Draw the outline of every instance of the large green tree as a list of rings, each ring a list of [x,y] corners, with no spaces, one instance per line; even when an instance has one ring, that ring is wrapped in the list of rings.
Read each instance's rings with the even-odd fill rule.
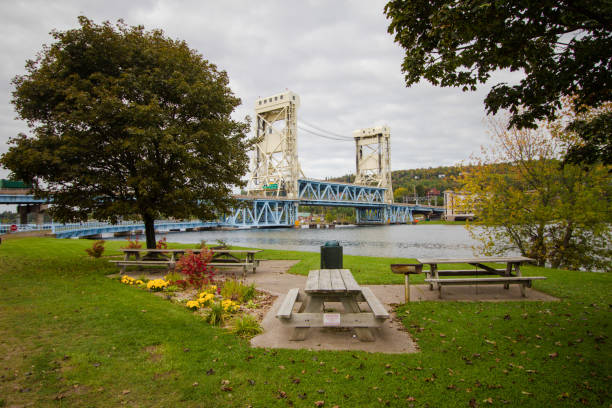
[[[494,145],[483,149],[483,154],[475,159],[471,166],[463,171],[458,179],[462,184],[463,204],[472,209],[476,217],[474,223],[468,226],[474,238],[483,242],[482,251],[491,254],[502,254],[509,250],[518,249],[522,255],[535,258],[540,266],[549,263],[552,267],[611,269],[612,245],[610,202],[612,190],[608,173],[609,166],[598,165],[587,167],[568,164],[560,166],[560,158],[563,153],[566,136],[562,124],[555,122],[550,124],[547,129],[507,129],[507,121],[492,119],[490,123]]]
[[[26,120],[32,132],[11,139],[9,151],[1,157],[1,162],[16,177],[34,182],[34,192],[38,197],[53,199],[52,214],[58,221],[85,220],[90,214],[96,219],[114,222],[121,218],[140,218],[145,222],[147,247],[155,247],[154,220],[159,217],[211,219],[235,204],[231,196],[231,185],[243,185],[241,179],[248,167],[247,151],[252,143],[247,137],[248,123],[233,120],[230,115],[241,102],[228,87],[228,75],[182,41],[166,38],[161,30],[145,31],[142,26],[130,27],[121,22],[96,24],[85,17],[79,17],[80,28],[50,33],[55,41],[43,49],[36,59],[27,62],[25,74],[14,78],[13,103],[20,119]]]
[[[490,79],[492,73],[501,69],[524,72],[524,78],[517,84],[497,83],[484,100],[487,111],[494,114],[504,108],[511,112],[510,126],[535,128],[538,120],[555,118],[563,96],[574,96],[575,109],[579,110],[584,106],[596,107],[612,99],[612,2],[608,0],[521,0],[515,1],[483,0],[391,0],[385,7],[385,14],[390,20],[389,31],[406,52],[402,67],[408,87],[424,78],[435,85],[460,87],[464,90],[475,90],[478,85]],[[588,125],[584,123],[573,125],[582,139],[568,157],[573,161],[593,163],[599,161],[610,164],[612,142],[610,116],[605,115]]]

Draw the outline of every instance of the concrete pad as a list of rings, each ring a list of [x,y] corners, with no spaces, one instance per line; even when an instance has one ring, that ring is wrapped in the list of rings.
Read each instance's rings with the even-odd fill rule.
[[[382,327],[372,330],[376,341],[370,342],[363,342],[357,339],[353,331],[349,329],[333,328],[310,328],[304,341],[289,341],[293,328],[284,325],[275,317],[278,309],[282,303],[285,295],[279,297],[263,319],[262,324],[265,333],[255,337],[251,341],[252,347],[271,348],[325,350],[341,350],[374,352],[394,354],[419,352],[418,348],[401,323],[392,317],[384,323]],[[341,310],[342,305],[334,303],[326,303],[326,309]]]
[[[558,301],[559,299],[555,297],[531,288],[526,288],[526,296],[522,297],[519,285],[511,285],[507,291],[502,284],[496,285],[487,284],[481,285],[476,284],[474,285],[451,285],[442,287],[442,299],[440,299],[438,290],[430,290],[428,285],[411,285],[410,288],[411,301],[457,301],[480,302],[532,301]],[[371,287],[374,292],[378,297],[378,292],[382,292],[386,294],[390,300],[395,299],[400,299],[398,303],[404,303],[404,289],[402,285],[399,295],[397,285],[380,285]]]

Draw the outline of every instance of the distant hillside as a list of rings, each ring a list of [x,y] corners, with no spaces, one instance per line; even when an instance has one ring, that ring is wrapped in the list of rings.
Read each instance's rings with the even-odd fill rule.
[[[457,183],[453,181],[454,177],[458,176],[461,171],[461,167],[449,166],[441,166],[442,167],[392,171],[392,183],[394,192],[401,188],[407,189],[402,194],[414,195],[415,191],[417,196],[425,196],[428,191],[434,188],[441,193],[445,190],[450,189],[456,189]],[[340,177],[332,178],[329,180],[344,182],[353,182],[355,178],[354,173]]]

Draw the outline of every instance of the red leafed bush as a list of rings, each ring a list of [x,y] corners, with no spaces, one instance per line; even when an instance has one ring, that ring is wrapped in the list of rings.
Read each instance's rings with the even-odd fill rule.
[[[166,237],[163,237],[163,238],[158,241],[157,241],[156,245],[156,249],[167,249],[168,247],[166,239]]]
[[[92,247],[93,248],[86,248],[85,251],[92,257],[97,258],[101,257],[101,256],[104,251],[104,245],[105,241],[104,240],[100,240],[95,242],[94,243]]]
[[[202,248],[201,252],[196,253],[189,251],[179,259],[175,267],[177,271],[186,276],[185,283],[198,288],[214,283],[214,275],[215,275],[213,267],[209,265],[213,255],[212,251]],[[180,284],[182,282],[176,282]]]
[[[122,247],[122,248],[127,249],[140,249],[142,246],[140,242],[139,241],[138,237],[134,238],[136,239],[132,241],[130,237],[128,237],[127,240],[127,246]]]

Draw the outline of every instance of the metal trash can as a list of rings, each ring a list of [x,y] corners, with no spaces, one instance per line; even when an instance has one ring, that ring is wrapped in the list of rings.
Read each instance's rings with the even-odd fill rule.
[[[340,245],[338,241],[327,241],[324,245],[320,247],[321,255],[321,269],[343,269],[343,249]]]

